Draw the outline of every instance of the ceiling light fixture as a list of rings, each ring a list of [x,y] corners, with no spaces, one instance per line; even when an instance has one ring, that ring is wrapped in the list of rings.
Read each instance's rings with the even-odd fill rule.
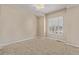
[[[34,5],[37,10],[41,10],[41,9],[45,8],[45,5],[43,4],[36,4]]]

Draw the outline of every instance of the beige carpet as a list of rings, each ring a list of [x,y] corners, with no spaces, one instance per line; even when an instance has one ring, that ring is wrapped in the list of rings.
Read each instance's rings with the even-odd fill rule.
[[[71,54],[69,55],[74,54],[79,54],[79,48],[73,47],[65,44],[61,42],[56,41],[52,39],[43,39],[39,38],[37,39],[33,39],[24,41],[17,43],[6,46],[0,50],[0,54],[3,55],[66,55],[64,54],[68,55]]]

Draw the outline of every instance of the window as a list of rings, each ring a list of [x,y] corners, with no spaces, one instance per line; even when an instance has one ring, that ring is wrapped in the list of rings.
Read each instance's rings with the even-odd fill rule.
[[[48,34],[52,35],[52,36],[56,35],[59,36],[63,36],[63,16],[58,16],[60,17],[56,17],[48,19]]]

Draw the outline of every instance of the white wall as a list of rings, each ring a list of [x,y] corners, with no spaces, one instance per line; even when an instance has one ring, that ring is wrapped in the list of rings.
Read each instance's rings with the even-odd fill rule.
[[[20,5],[0,5],[1,9],[0,7],[0,19],[1,17],[0,22],[0,45],[3,44],[1,45],[5,44],[17,41],[25,39],[27,40],[28,38],[32,38],[36,36],[36,30],[37,30],[36,26],[37,28],[36,23],[36,18],[28,8],[26,6],[26,9],[25,9],[21,7],[18,6]]]
[[[66,12],[65,19],[65,38],[66,42],[67,42],[72,45],[77,46],[79,47],[79,5],[78,7],[68,8]]]
[[[37,22],[38,20],[37,24],[38,24],[37,30],[38,36],[44,36],[44,18],[45,17],[42,16],[38,17],[38,18]]]

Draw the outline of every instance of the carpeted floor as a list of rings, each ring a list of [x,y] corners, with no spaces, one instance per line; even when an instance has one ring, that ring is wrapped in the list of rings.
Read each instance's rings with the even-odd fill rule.
[[[78,54],[79,54],[79,48],[78,48],[64,44],[63,42],[59,42],[52,39],[43,39],[39,38],[37,39],[33,39],[20,42],[9,45],[4,47],[5,48],[0,49],[0,54],[3,55],[69,55],[74,54],[72,55],[76,54],[75,55]]]

